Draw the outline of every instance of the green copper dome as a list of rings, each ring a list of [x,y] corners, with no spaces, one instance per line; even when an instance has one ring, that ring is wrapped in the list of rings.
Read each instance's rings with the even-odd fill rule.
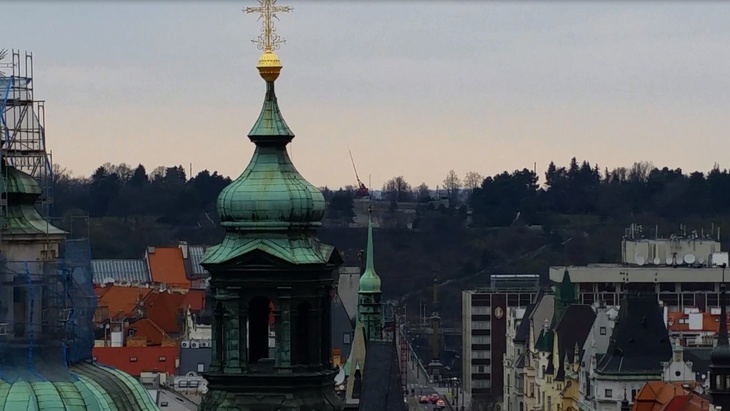
[[[3,178],[0,178],[0,192],[7,193],[8,206],[3,221],[2,228],[4,235],[17,236],[26,236],[49,235],[62,236],[66,233],[47,222],[37,211],[35,204],[42,193],[39,183],[30,175],[11,166],[4,165],[0,166]]]
[[[371,212],[369,210],[368,236],[366,266],[365,271],[361,277],[359,283],[359,293],[381,293],[381,280],[375,271],[374,267],[373,244],[373,234]]]
[[[258,119],[248,136],[256,145],[254,155],[246,169],[239,177],[222,191],[218,198],[217,206],[222,226],[234,230],[307,228],[320,226],[324,214],[325,202],[320,190],[308,182],[301,176],[292,163],[286,150],[286,145],[295,137],[281,115],[274,90],[274,82],[267,82],[266,97]]]
[[[93,365],[89,363],[77,363],[69,369],[59,367],[35,373],[31,378],[15,378],[11,383],[0,378],[0,410],[9,411],[21,410],[44,411],[154,411],[159,410],[146,390],[137,380],[121,371],[109,367]],[[5,368],[2,373],[13,374],[12,370]],[[21,374],[28,374],[24,370]]]

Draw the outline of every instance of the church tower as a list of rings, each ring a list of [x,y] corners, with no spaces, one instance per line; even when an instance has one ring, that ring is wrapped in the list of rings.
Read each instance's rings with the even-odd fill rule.
[[[291,11],[289,6],[275,6],[276,0],[259,0],[260,6],[245,8],[246,13],[256,12],[262,14],[263,28],[257,42],[264,52],[256,66],[266,85],[265,99],[259,116],[247,137],[256,145],[252,159],[241,175],[219,194],[217,208],[225,235],[221,243],[206,252],[202,264],[211,273],[210,284],[214,308],[212,358],[209,372],[205,374],[209,390],[200,406],[200,410],[239,411],[268,411],[341,410],[343,405],[334,392],[335,369],[331,363],[330,297],[333,285],[333,272],[343,261],[334,247],[318,242],[317,231],[324,213],[325,201],[320,191],[301,176],[292,163],[285,147],[295,137],[281,115],[274,86],[283,66],[274,51],[282,41],[272,25],[277,13]]]
[[[362,322],[365,333],[366,341],[377,340],[381,340],[383,336],[383,317],[381,301],[381,280],[374,269],[372,213],[372,206],[369,210],[368,232],[366,256],[366,268],[360,279],[358,298],[358,315]]]
[[[717,345],[712,351],[711,355],[710,374],[710,387],[709,392],[712,404],[716,407],[720,407],[724,410],[730,409],[730,347],[728,343],[727,318],[727,308],[726,286],[724,280],[724,271],[725,267],[723,265],[723,281],[720,286],[720,300],[721,310]]]

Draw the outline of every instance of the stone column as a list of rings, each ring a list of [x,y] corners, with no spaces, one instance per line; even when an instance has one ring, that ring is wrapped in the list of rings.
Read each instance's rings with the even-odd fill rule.
[[[230,296],[223,302],[224,308],[225,336],[226,343],[224,348],[226,353],[226,359],[223,365],[224,373],[231,374],[236,374],[241,373],[240,350],[239,315],[239,302],[238,298]]]
[[[307,367],[311,369],[320,369],[322,365],[321,363],[322,337],[322,309],[321,298],[315,298],[310,298],[310,308],[307,314],[309,323],[307,332],[310,336],[310,340],[308,348],[308,357],[309,361]]]
[[[214,317],[211,329],[212,339],[211,337],[212,355],[212,359],[210,367],[210,370],[220,372],[222,369],[222,354],[224,349],[225,339],[225,333],[222,333],[223,328],[223,318],[222,307],[219,307],[217,303],[214,310]]]
[[[243,372],[248,368],[248,309],[247,302],[243,299],[239,301],[239,318],[238,322],[239,330],[239,349],[240,367]]]
[[[277,373],[284,374],[290,374],[292,371],[291,356],[291,287],[277,287],[279,302],[274,313],[275,317],[276,348],[275,353],[275,366]]]
[[[320,356],[323,367],[328,370],[332,368],[332,332],[331,321],[332,323],[331,314],[331,297],[330,293],[331,287],[327,286],[322,289],[322,296],[321,298],[323,310],[320,316],[321,320],[320,327],[323,340],[323,344],[321,344],[321,351]]]

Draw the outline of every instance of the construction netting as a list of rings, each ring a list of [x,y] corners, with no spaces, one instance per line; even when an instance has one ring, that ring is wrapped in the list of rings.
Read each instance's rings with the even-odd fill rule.
[[[96,300],[91,281],[90,252],[88,241],[84,240],[67,240],[61,247],[62,258],[50,259],[46,261],[0,261],[0,379],[10,382],[20,379],[29,381],[50,379],[57,380],[66,378],[68,365],[91,357],[91,351],[94,341],[92,319],[96,304]]]

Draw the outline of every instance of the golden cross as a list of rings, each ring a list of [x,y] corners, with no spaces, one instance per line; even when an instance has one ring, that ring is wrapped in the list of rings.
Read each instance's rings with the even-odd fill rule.
[[[247,7],[242,10],[246,13],[260,13],[259,20],[263,19],[263,24],[260,35],[255,39],[252,40],[260,50],[271,51],[278,49],[282,43],[287,42],[277,34],[273,23],[273,19],[278,19],[276,13],[281,12],[289,12],[294,9],[289,6],[276,6],[276,0],[258,0],[260,6],[256,7]]]

